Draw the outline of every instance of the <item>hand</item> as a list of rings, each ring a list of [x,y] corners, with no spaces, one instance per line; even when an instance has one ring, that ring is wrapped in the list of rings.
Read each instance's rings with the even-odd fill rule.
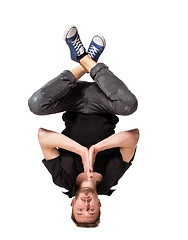
[[[93,172],[93,167],[94,165],[97,152],[95,146],[96,145],[92,145],[89,150],[89,163],[91,171]]]
[[[84,171],[87,175],[88,179],[92,178],[93,176],[93,169],[90,163],[89,154],[89,150],[87,148],[83,148],[83,150],[81,156],[83,165]]]

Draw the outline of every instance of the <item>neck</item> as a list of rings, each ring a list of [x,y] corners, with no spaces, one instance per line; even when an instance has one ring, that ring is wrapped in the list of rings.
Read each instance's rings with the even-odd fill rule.
[[[79,189],[80,188],[88,187],[96,191],[97,184],[102,181],[102,175],[98,173],[94,172],[93,174],[93,178],[89,179],[88,180],[87,175],[84,171],[83,173],[79,174],[76,180],[76,183]]]

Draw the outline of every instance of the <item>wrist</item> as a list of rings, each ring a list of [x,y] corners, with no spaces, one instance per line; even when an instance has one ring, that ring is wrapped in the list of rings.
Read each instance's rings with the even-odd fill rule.
[[[88,151],[88,149],[86,147],[82,146],[79,150],[79,154],[81,157],[85,156],[85,155]]]
[[[99,143],[96,144],[92,146],[94,149],[94,151],[96,154],[101,151],[101,147]]]

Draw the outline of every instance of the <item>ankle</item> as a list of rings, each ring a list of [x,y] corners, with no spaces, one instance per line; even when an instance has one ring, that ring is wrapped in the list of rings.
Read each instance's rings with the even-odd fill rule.
[[[77,61],[80,62],[80,60],[84,57],[88,55],[88,54],[89,53],[85,52],[79,56],[76,57]]]
[[[72,70],[71,71],[74,76],[76,79],[77,80],[79,80],[86,72],[87,74],[87,70],[82,66],[80,65],[78,66]]]
[[[97,63],[92,59],[90,59],[92,58],[88,55],[85,56],[80,59],[80,62],[81,66],[87,70],[87,72],[91,72],[90,71]]]

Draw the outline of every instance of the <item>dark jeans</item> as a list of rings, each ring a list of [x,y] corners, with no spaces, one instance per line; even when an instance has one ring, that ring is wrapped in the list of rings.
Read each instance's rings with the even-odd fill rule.
[[[70,111],[79,112],[87,114],[106,113],[110,113],[120,115],[129,115],[136,111],[137,107],[137,99],[130,91],[123,82],[119,79],[110,71],[106,65],[102,63],[98,63],[95,67],[91,69],[90,74],[94,82],[78,81],[76,83],[76,79],[70,71],[66,70],[54,79],[50,81],[37,91],[30,97],[28,102],[30,110],[35,114],[40,115],[44,115],[62,112],[65,111]]]

